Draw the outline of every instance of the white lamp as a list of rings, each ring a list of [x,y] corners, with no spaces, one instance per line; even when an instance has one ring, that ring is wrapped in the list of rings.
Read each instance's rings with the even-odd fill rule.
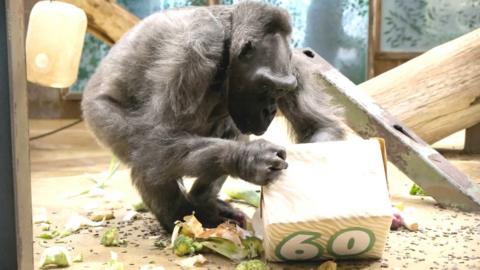
[[[39,1],[34,6],[30,14],[26,40],[27,79],[32,82],[50,87],[61,88],[65,88],[70,86],[75,82],[77,78],[81,55],[87,24],[87,18],[83,10],[67,3],[52,1]]]

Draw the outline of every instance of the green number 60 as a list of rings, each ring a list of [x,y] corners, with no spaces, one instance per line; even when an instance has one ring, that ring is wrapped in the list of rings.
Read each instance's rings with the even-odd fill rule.
[[[321,237],[319,233],[317,233],[304,231],[300,231],[292,234],[282,240],[277,246],[275,250],[275,253],[277,257],[283,260],[310,260],[319,259],[322,255],[325,249],[319,244],[313,241],[316,239]]]
[[[372,249],[376,240],[374,233],[367,229],[359,227],[351,227],[337,232],[331,236],[327,243],[327,248],[328,254],[338,258],[354,257],[365,253]],[[282,260],[313,260],[318,259],[324,254],[324,248],[318,243],[315,240],[319,239],[321,235],[319,233],[304,231],[298,231],[284,238],[277,246],[275,250],[275,255]]]

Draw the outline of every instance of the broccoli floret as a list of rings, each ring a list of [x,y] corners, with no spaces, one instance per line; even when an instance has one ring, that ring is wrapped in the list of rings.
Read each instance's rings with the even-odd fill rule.
[[[258,257],[263,253],[263,249],[262,242],[261,240],[255,237],[247,237],[246,239],[242,240],[242,244],[243,244],[247,251],[247,258],[254,258]]]
[[[125,240],[121,239],[120,238],[119,232],[117,228],[115,227],[111,227],[105,231],[101,239],[101,244],[107,247],[114,246],[118,246],[124,244],[125,244]]]
[[[268,270],[268,266],[262,261],[257,259],[256,260],[252,260],[246,261],[241,262],[235,269],[236,270]]]
[[[202,247],[202,246],[199,242],[195,242],[192,238],[189,237],[184,235],[180,235],[175,239],[174,244],[174,251],[177,256],[193,255],[196,251],[199,251]]]

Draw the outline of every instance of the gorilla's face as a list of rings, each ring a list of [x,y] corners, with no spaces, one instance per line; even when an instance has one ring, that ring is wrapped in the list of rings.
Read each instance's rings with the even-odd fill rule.
[[[277,107],[277,99],[287,92],[295,89],[297,85],[296,77],[292,74],[290,65],[291,55],[291,51],[285,36],[277,33],[265,35],[260,41],[256,42],[247,41],[243,46],[240,54],[232,59],[230,65],[230,73],[228,89],[228,108],[231,116],[236,125],[242,133],[260,135],[264,133],[275,116]]]

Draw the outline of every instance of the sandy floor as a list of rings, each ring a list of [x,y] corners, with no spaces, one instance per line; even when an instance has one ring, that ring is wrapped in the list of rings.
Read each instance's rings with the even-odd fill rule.
[[[74,264],[70,269],[101,269],[109,259],[111,250],[119,254],[119,258],[125,265],[125,269],[139,269],[142,265],[150,263],[170,269],[180,268],[174,262],[180,258],[174,256],[171,251],[158,249],[153,244],[156,238],[168,238],[149,213],[143,213],[138,220],[123,223],[122,218],[134,202],[138,201],[138,196],[130,184],[128,169],[122,167],[112,178],[105,189],[108,195],[94,197],[86,195],[73,197],[68,196],[91,188],[95,184],[88,178],[104,179],[111,156],[108,152],[97,145],[83,123],[51,136],[31,142],[32,178],[32,187],[34,215],[46,211],[53,227],[63,227],[70,216],[76,213],[84,215],[90,207],[114,208],[115,218],[108,224],[119,226],[122,237],[128,241],[128,245],[124,247],[107,248],[100,245],[100,237],[105,227],[85,229],[76,234],[63,238],[59,244],[57,240],[44,240],[35,237],[35,261],[36,265],[40,254],[47,246],[58,245],[67,247],[72,250],[72,254],[83,254],[84,262]],[[480,215],[438,208],[432,198],[413,197],[407,194],[412,182],[392,166],[389,166],[389,183],[393,202],[402,202],[407,206],[415,207],[415,214],[420,223],[421,231],[411,232],[404,230],[390,232],[386,249],[382,260],[374,261],[339,262],[339,269],[480,269]],[[439,147],[451,149],[443,152],[463,171],[478,183],[480,182],[480,155],[472,156],[465,156],[455,149],[461,149],[462,133],[458,133],[436,145]],[[68,123],[69,121],[55,121],[37,120],[31,122],[31,135],[37,135]],[[200,268],[205,269],[231,269],[235,267],[235,263],[215,255],[207,255],[208,263]],[[314,269],[319,263],[310,264],[270,264],[272,269]],[[245,185],[242,181],[228,180],[226,187]],[[34,225],[34,237],[42,233],[39,225]],[[254,209],[245,209],[250,215]]]

